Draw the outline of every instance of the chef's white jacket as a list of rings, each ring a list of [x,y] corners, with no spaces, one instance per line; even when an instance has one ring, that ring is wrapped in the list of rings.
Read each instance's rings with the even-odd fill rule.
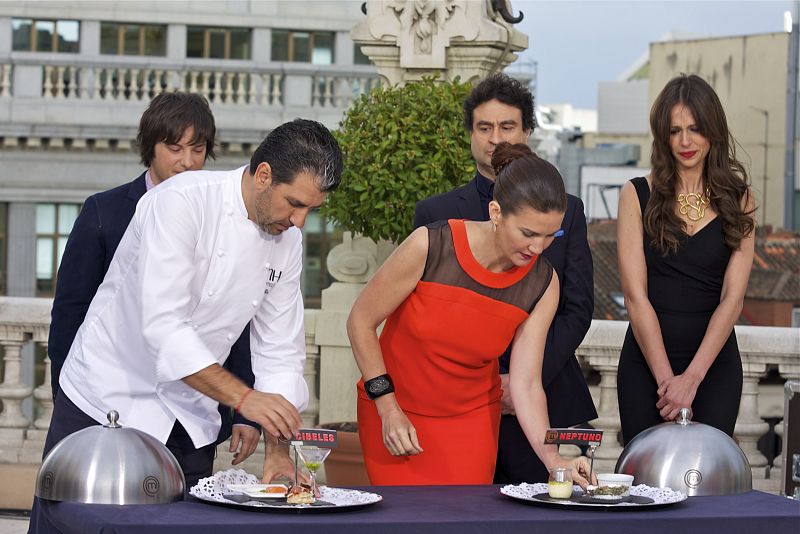
[[[250,339],[256,390],[281,394],[301,411],[308,405],[308,389],[303,377],[305,350],[302,299],[301,295],[302,239],[300,230],[292,227],[276,237],[262,231],[248,218],[240,186],[245,167],[228,172],[192,171],[179,174],[145,194],[141,200],[71,347],[60,378],[62,391],[86,414],[104,424],[111,409],[119,411],[121,425],[138,428],[165,443],[177,417],[197,448],[215,442],[221,424],[216,402],[180,380],[215,363],[222,364],[245,325],[251,322]]]

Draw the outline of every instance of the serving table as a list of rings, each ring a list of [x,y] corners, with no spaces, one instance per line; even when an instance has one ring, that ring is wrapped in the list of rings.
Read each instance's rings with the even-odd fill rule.
[[[338,534],[397,534],[431,532],[447,534],[517,532],[554,532],[565,534],[639,532],[673,534],[711,533],[796,532],[800,521],[800,502],[756,491],[730,496],[692,497],[683,502],[655,509],[623,510],[565,510],[521,503],[500,494],[500,485],[468,486],[366,487],[362,489],[382,495],[383,501],[355,511],[332,513],[289,513],[250,511],[209,504],[194,499],[165,505],[95,505],[42,501],[42,511],[57,532],[67,534],[126,533],[171,534],[218,534],[225,532],[244,534],[283,531]]]

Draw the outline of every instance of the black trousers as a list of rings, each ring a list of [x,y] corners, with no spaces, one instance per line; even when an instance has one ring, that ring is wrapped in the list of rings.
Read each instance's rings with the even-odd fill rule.
[[[517,417],[513,415],[502,415],[500,424],[498,452],[494,478],[494,484],[513,484],[543,482],[547,482],[549,474],[547,469],[533,450],[518,421]]]
[[[214,443],[196,449],[188,434],[180,423],[176,421],[168,439],[166,445],[178,461],[184,474],[186,482],[186,492],[202,478],[211,476],[216,447]],[[53,414],[43,450],[43,458],[64,438],[80,430],[100,424],[79,409],[61,390],[55,399]],[[37,497],[35,497],[32,508],[29,533],[57,531],[41,512]]]

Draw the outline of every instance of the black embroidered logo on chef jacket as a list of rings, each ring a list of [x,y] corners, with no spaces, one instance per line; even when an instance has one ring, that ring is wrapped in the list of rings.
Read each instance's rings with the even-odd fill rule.
[[[282,271],[276,271],[275,269],[269,268],[267,271],[267,278],[266,283],[265,294],[267,294],[273,289],[280,279],[282,275]]]

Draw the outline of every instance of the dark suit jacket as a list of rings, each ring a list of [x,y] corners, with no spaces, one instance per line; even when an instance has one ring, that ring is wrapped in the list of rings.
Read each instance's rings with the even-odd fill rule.
[[[565,235],[556,239],[543,253],[553,266],[559,278],[560,286],[560,297],[559,306],[548,334],[543,364],[543,384],[547,394],[550,423],[554,427],[565,427],[591,420],[598,417],[585,380],[574,353],[590,327],[593,310],[593,264],[587,238],[586,223],[582,201],[569,194],[567,208],[562,225]],[[486,220],[487,216],[482,207],[478,193],[476,177],[465,185],[448,192],[418,202],[414,213],[414,228],[439,220],[450,219]],[[508,350],[501,358],[501,372],[508,372]]]
[[[58,392],[60,372],[79,327],[83,322],[91,301],[103,280],[119,243],[133,216],[138,201],[146,192],[145,173],[131,182],[91,196],[86,200],[69,236],[59,268],[48,342],[48,353],[51,360],[51,379],[54,399]],[[252,387],[254,383],[249,344],[249,326],[244,331],[232,348],[224,366]],[[217,443],[227,440],[231,433],[232,416],[229,407],[219,406],[223,421]],[[234,422],[246,424],[259,428],[256,424],[236,414]]]

